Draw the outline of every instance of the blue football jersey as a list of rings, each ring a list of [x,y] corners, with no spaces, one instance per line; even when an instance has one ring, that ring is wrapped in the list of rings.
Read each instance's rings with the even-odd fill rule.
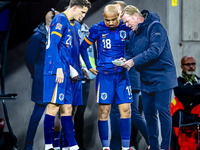
[[[80,59],[79,54],[80,56],[79,48],[80,50],[81,33],[81,27],[80,22],[79,24],[76,20],[75,23],[72,25],[71,26],[72,42],[71,57],[70,65],[74,68],[75,68],[79,75],[79,78],[82,79],[83,79],[83,76],[80,63]]]
[[[93,42],[97,41],[97,51],[98,49],[97,56],[97,70],[104,74],[107,74],[120,72],[124,70],[124,68],[115,65],[111,62],[122,57],[124,57],[125,53],[125,44],[126,44],[125,40],[128,36],[131,29],[127,27],[126,26],[120,19],[117,24],[115,29],[110,29],[104,20],[98,23],[93,25],[89,30],[88,34],[84,39],[90,46]]]
[[[69,77],[69,67],[71,55],[71,51],[72,37],[70,28],[71,24],[70,21],[65,13],[61,13],[57,15],[53,18],[53,19],[50,26],[47,41],[46,51],[45,60],[44,75],[55,75],[57,71],[57,68],[62,68],[65,76]]]

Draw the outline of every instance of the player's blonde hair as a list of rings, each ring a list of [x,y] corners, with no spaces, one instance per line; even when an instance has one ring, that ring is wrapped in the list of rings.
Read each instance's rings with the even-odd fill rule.
[[[130,5],[127,5],[122,11],[121,16],[119,17],[123,17],[124,14],[129,14],[127,15],[133,16],[135,13],[139,15],[139,16],[143,16],[142,15],[138,8],[134,6]]]

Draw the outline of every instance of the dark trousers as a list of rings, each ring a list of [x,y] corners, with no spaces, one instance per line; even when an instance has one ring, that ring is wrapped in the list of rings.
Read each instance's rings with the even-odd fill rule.
[[[83,137],[84,121],[84,114],[86,107],[89,94],[90,84],[90,80],[86,80],[86,82],[82,84],[82,93],[83,105],[78,106],[75,114],[74,120],[75,136],[77,142],[79,147],[82,148],[83,148]]]
[[[157,150],[162,149],[167,150],[169,149],[171,134],[172,123],[170,111],[170,105],[171,101],[172,89],[168,90],[164,90],[151,93],[148,93],[142,92],[142,100],[144,112],[147,123],[148,130],[150,142],[150,146],[151,150]],[[159,133],[158,123],[157,112],[159,113],[159,116],[161,128],[161,134],[162,138],[161,147],[159,147],[159,143],[158,139]]]
[[[38,126],[42,116],[45,110],[47,105],[43,105],[35,103],[34,108],[32,114],[30,118],[29,124],[26,136],[25,145],[24,150],[31,150],[33,149],[33,145],[34,139],[37,129]]]

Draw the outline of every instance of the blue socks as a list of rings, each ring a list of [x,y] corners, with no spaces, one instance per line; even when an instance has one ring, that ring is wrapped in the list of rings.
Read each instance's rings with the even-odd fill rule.
[[[63,146],[62,147],[64,148],[69,146],[66,138],[64,134],[63,134],[62,138]]]
[[[60,147],[60,141],[61,135],[61,131],[54,131],[53,136],[53,147]]]
[[[55,116],[50,116],[52,115],[45,114],[44,123],[44,132],[45,144],[52,144],[53,142],[54,127],[54,122]]]
[[[99,133],[101,141],[103,147],[109,147],[108,144],[108,121],[103,121],[99,120],[98,123]]]
[[[75,135],[74,126],[72,120],[72,116],[61,116],[61,122],[62,128],[64,132],[67,139],[67,141],[69,145],[69,147],[76,145],[77,145],[77,143],[75,139]]]
[[[121,118],[120,121],[120,130],[122,142],[122,147],[127,148],[125,147],[129,147],[130,143],[131,129],[131,118]]]

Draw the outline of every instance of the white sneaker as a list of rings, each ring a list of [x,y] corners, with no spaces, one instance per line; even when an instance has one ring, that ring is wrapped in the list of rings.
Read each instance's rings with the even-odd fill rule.
[[[78,150],[79,149],[78,145],[73,145],[75,146],[69,147],[69,150]]]

